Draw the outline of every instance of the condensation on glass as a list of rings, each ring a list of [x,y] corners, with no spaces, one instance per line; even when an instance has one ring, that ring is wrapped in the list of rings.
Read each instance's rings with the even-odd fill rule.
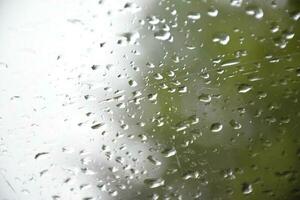
[[[120,1],[98,0],[53,0],[37,1],[1,0],[0,8],[0,200],[38,200],[42,199],[63,200],[100,200],[178,199],[182,200],[199,199],[229,200],[252,199],[282,199],[293,200],[300,199],[300,123],[300,3],[296,0],[144,0]]]

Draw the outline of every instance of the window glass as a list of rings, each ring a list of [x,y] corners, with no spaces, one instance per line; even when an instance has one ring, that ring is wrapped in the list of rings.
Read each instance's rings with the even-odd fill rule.
[[[169,200],[211,199],[215,200],[266,199],[295,200],[300,198],[300,139],[299,135],[300,125],[300,35],[300,3],[296,0],[136,0],[129,1],[89,0],[26,0],[1,0],[0,8],[0,200],[22,199],[35,200],[45,199],[60,200],[159,199]]]

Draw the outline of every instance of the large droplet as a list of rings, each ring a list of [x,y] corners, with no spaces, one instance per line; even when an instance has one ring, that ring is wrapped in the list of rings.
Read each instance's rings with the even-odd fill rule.
[[[223,125],[221,123],[217,122],[218,123],[213,123],[210,128],[211,132],[219,132],[223,129]]]

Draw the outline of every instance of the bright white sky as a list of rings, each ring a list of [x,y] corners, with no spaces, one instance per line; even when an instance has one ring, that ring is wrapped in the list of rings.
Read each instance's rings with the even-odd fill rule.
[[[84,149],[90,152],[92,158],[94,153],[98,151],[100,147],[95,142],[91,142],[90,127],[79,129],[75,125],[83,120],[85,111],[77,108],[84,107],[82,100],[82,88],[79,84],[78,74],[83,76],[81,82],[93,81],[94,77],[85,71],[87,65],[89,70],[92,64],[97,63],[107,64],[116,62],[116,59],[105,52],[99,50],[99,43],[103,41],[108,42],[116,39],[117,34],[132,30],[130,15],[122,15],[116,20],[119,24],[111,26],[106,14],[108,10],[116,11],[124,6],[125,1],[107,1],[101,6],[97,5],[97,1],[93,0],[88,1],[70,0],[0,0],[0,63],[7,64],[8,68],[3,68],[4,64],[0,65],[0,168],[1,175],[0,180],[0,199],[48,199],[50,194],[62,195],[63,199],[76,199],[84,197],[84,191],[70,192],[68,186],[63,186],[62,181],[69,176],[62,168],[72,169],[74,174],[78,173],[78,158],[77,151]],[[60,151],[63,146],[72,147],[71,156],[64,157]],[[38,161],[34,159],[34,154],[45,151],[52,153]],[[38,177],[40,170],[50,169],[45,178]],[[74,184],[77,188],[81,182],[75,178]],[[94,181],[90,178],[85,178],[85,181]],[[100,80],[99,87],[104,87]],[[62,56],[60,60],[56,60],[58,56]],[[147,148],[138,146],[138,149]],[[70,100],[64,95],[69,95]],[[70,20],[76,21],[70,24]],[[101,197],[105,200],[105,194]],[[65,102],[66,106],[62,106]]]

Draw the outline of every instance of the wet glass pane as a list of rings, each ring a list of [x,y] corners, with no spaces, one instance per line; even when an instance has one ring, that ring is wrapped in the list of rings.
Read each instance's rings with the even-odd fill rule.
[[[221,200],[261,199],[300,200],[300,123],[300,2],[296,0],[136,0],[129,1],[89,0],[26,0],[1,0],[0,6],[0,200],[38,200],[42,199],[107,200],[113,199],[128,200],[151,199],[178,200],[203,199]]]

